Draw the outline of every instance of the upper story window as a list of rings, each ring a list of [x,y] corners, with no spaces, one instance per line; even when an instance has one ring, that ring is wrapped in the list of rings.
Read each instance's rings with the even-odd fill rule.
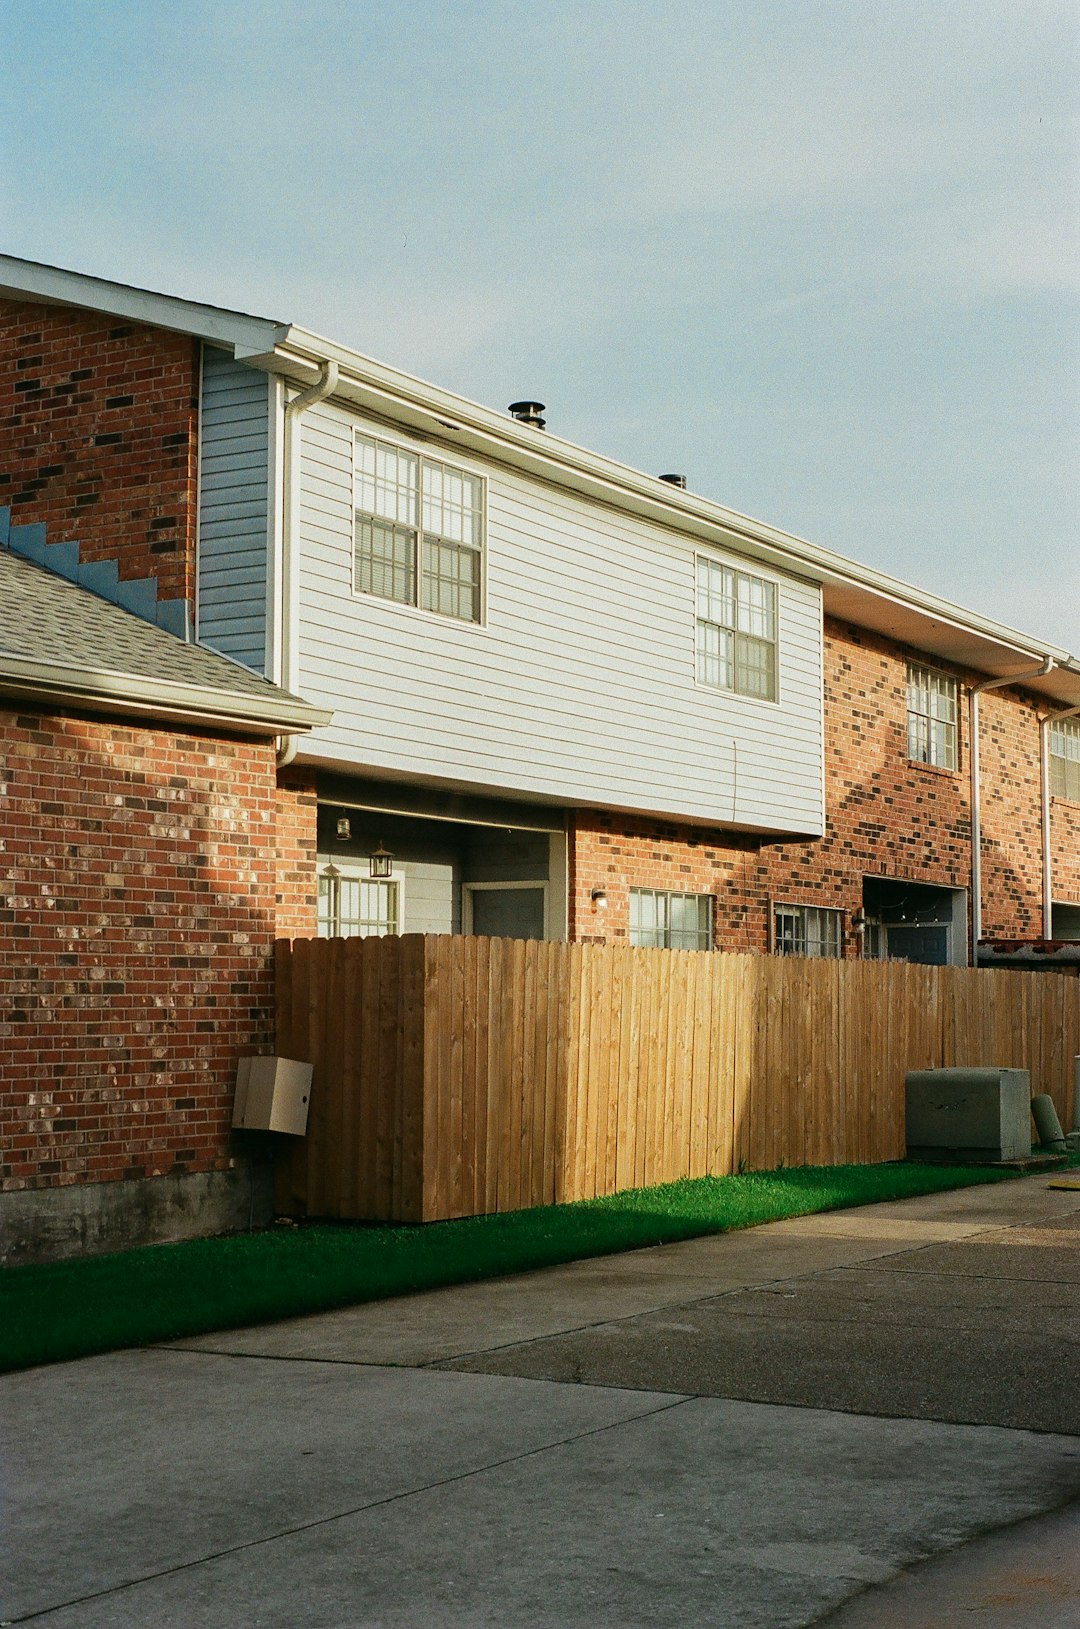
[[[1080,719],[1064,719],[1057,722],[1051,721],[1049,729],[1050,775],[1050,787],[1053,795],[1080,802]]]
[[[842,956],[841,911],[830,908],[777,904],[774,908],[774,950],[779,954],[818,958],[838,958]]]
[[[712,914],[713,896],[631,888],[630,893],[630,942],[634,946],[696,950],[710,950],[712,946]]]
[[[477,624],[481,619],[482,569],[484,522],[483,481],[454,466],[358,433],[355,438],[355,535],[354,582],[355,590]]]
[[[954,677],[925,666],[909,663],[907,671],[907,718],[908,756],[912,761],[952,770],[958,768],[958,683]]]
[[[701,683],[749,697],[775,701],[777,693],[776,585],[768,581],[699,555],[696,570],[697,624],[697,678]]]

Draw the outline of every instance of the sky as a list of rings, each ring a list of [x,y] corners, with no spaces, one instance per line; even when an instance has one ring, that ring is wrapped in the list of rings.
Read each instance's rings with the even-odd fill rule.
[[[0,0],[0,251],[297,323],[495,409],[521,397],[545,401],[552,432],[645,471],[686,473],[690,490],[1080,654],[1080,0],[274,0]]]

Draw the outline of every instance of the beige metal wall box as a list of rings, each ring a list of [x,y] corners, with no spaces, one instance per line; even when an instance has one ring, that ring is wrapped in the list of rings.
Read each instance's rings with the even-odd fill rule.
[[[306,1132],[312,1073],[312,1064],[284,1058],[263,1056],[243,1058],[238,1062],[233,1118],[233,1128],[253,1130],[267,1130],[302,1137]]]

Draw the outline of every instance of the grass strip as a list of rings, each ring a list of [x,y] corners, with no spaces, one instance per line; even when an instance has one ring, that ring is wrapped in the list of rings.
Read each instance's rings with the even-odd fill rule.
[[[892,1165],[811,1167],[695,1179],[569,1204],[409,1227],[326,1223],[148,1247],[64,1262],[7,1268],[0,1273],[0,1372],[310,1313],[382,1298],[751,1226],[772,1220],[1002,1180],[1013,1174],[984,1167]]]

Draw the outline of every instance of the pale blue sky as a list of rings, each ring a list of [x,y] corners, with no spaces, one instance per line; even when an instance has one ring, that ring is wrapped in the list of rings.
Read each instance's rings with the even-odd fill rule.
[[[1079,6],[1076,0],[596,0],[410,0],[169,0],[0,0],[0,247],[11,253],[298,322],[498,409],[520,395],[542,398],[557,433],[648,471],[685,470],[691,489],[1080,653],[1080,322]]]

